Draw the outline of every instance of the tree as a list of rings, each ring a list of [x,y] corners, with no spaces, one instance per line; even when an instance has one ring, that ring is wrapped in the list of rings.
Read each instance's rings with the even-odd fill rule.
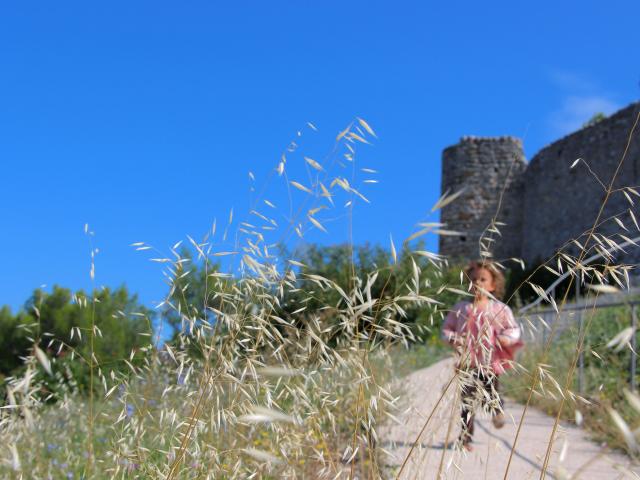
[[[397,262],[393,262],[390,252],[380,246],[366,243],[352,247],[348,244],[328,246],[311,245],[296,259],[306,265],[302,272],[323,277],[335,282],[346,292],[351,291],[354,281],[366,282],[367,276],[377,271],[378,275],[371,287],[371,297],[380,299],[384,302],[395,296],[407,294],[413,277],[413,261],[421,271],[420,293],[430,297],[435,297],[446,306],[455,302],[457,294],[440,288],[444,285],[452,286],[457,285],[459,269],[452,268],[444,271],[438,270],[422,256],[412,254],[408,246],[404,247],[397,257]],[[334,289],[323,289],[303,275],[299,279],[300,286],[299,290],[288,294],[282,303],[283,314],[291,316],[300,324],[304,323],[304,318],[292,314],[304,305],[307,312],[316,313],[324,307],[337,305],[341,298],[340,294]],[[411,307],[406,310],[406,316],[397,320],[411,326],[418,341],[438,334],[441,317],[433,315],[432,308],[424,307]],[[415,250],[422,250],[422,246],[418,245]],[[359,328],[366,328],[364,323]]]
[[[104,288],[93,292],[93,299],[80,290],[74,294],[68,289],[55,285],[50,293],[38,288],[25,304],[24,310],[13,316],[7,306],[0,310],[0,374],[6,376],[17,373],[22,366],[21,358],[31,354],[35,344],[52,359],[52,367],[56,369],[69,368],[73,373],[74,379],[83,390],[88,387],[89,360],[91,356],[91,343],[89,339],[93,324],[96,328],[93,343],[94,364],[103,369],[105,374],[110,370],[123,371],[127,368],[124,360],[130,360],[131,352],[151,343],[151,319],[154,314],[139,303],[136,295],[131,295],[124,286],[114,289]]]
[[[459,295],[440,287],[458,285],[460,269],[452,268],[440,271],[423,256],[415,254],[406,246],[398,253],[397,262],[393,262],[389,251],[380,246],[366,244],[353,246],[346,244],[324,246],[315,244],[308,244],[303,251],[293,254],[281,246],[279,256],[281,268],[293,268],[288,259],[296,260],[306,266],[300,269],[294,286],[283,288],[284,294],[274,312],[277,316],[288,319],[296,329],[304,329],[311,316],[322,316],[323,322],[334,326],[333,341],[337,341],[345,333],[338,326],[339,321],[331,313],[343,298],[336,288],[322,288],[306,275],[317,275],[334,282],[345,292],[351,292],[356,281],[362,288],[370,275],[377,271],[377,276],[371,287],[371,297],[386,302],[395,297],[408,294],[414,271],[413,262],[421,269],[420,292],[441,302],[445,308],[454,304]],[[241,279],[234,277],[223,278],[214,274],[219,273],[219,264],[206,263],[189,250],[183,248],[173,268],[173,276],[169,299],[171,304],[162,311],[163,320],[174,329],[171,342],[177,341],[181,333],[188,333],[183,339],[188,338],[189,329],[183,327],[190,323],[196,324],[206,320],[212,327],[211,332],[223,333],[224,326],[216,325],[217,318],[213,310],[226,311],[228,306],[237,305],[237,301],[230,303],[221,300],[226,296],[243,291],[239,283]],[[403,317],[396,319],[412,328],[418,341],[437,335],[442,316],[425,304],[420,308],[413,306],[408,307]],[[247,297],[246,308],[250,308],[253,300]],[[368,328],[364,320],[359,330]],[[277,284],[270,293],[276,295]],[[417,244],[416,249],[420,251],[424,247]],[[304,313],[299,312],[304,307]]]
[[[170,303],[162,310],[162,320],[168,324],[173,330],[172,341],[183,331],[183,319],[187,318],[193,321],[199,321],[205,318],[211,318],[211,312],[207,307],[215,307],[221,303],[219,293],[226,290],[229,280],[218,278],[212,278],[211,275],[219,271],[219,264],[195,260],[192,251],[184,247],[180,252],[180,260],[176,263],[170,292],[168,296]]]
[[[28,324],[30,319],[22,312],[14,316],[8,306],[5,306],[0,309],[0,381],[22,364],[20,357],[26,353],[30,347],[30,343],[27,337],[27,332],[25,328]]]

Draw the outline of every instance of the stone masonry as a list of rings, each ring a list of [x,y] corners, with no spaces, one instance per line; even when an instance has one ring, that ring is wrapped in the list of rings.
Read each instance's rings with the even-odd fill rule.
[[[623,235],[632,238],[640,235],[629,214],[630,207],[640,223],[640,198],[627,191],[637,205],[631,207],[620,187],[640,186],[640,125],[630,134],[640,112],[640,101],[591,126],[583,128],[545,147],[526,163],[521,141],[513,137],[463,137],[459,143],[443,150],[441,193],[464,190],[460,197],[442,209],[441,220],[449,230],[459,231],[460,235],[440,237],[439,253],[455,258],[477,258],[480,254],[479,240],[484,231],[485,242],[496,259],[522,258],[528,263],[546,259],[562,248],[573,249],[566,244],[573,239],[584,242],[586,233],[598,216],[605,194],[604,185],[608,185],[620,161],[625,156],[613,192],[600,216],[600,224],[596,231],[605,235]],[[624,262],[640,264],[640,247],[630,246],[624,256]],[[506,225],[498,225],[499,233],[485,231],[493,219]],[[616,216],[629,231],[625,231],[612,217]],[[573,168],[569,168],[579,158],[584,159]],[[625,240],[617,236],[619,244]]]

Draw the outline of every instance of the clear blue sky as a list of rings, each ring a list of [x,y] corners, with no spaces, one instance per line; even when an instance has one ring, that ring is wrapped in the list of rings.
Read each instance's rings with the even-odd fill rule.
[[[188,234],[200,239],[215,218],[223,225],[231,207],[242,217],[249,203],[249,170],[261,181],[276,165],[283,149],[308,120],[321,129],[308,147],[319,157],[331,147],[334,135],[356,115],[367,119],[380,136],[375,146],[362,151],[367,166],[379,170],[380,183],[367,190],[373,205],[356,208],[354,240],[388,244],[389,235],[402,240],[426,215],[439,194],[441,150],[465,135],[513,135],[524,137],[527,156],[584,122],[596,111],[610,112],[640,98],[638,38],[639,2],[435,2],[255,1],[219,2],[115,1],[107,2],[3,2],[0,8],[0,160],[2,167],[0,198],[1,236],[0,303],[18,309],[36,286],[58,284],[76,289],[89,287],[89,249],[82,227],[87,221],[96,233],[98,284],[116,286],[125,283],[149,305],[166,293],[160,267],[128,244],[141,240],[165,249]],[[313,234],[309,240],[338,242],[346,240],[346,229],[335,227],[327,235]]]

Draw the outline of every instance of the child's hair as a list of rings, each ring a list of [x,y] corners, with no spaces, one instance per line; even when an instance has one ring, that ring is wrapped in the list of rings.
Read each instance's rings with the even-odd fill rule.
[[[492,262],[488,260],[475,260],[470,262],[464,270],[464,273],[467,278],[470,278],[471,272],[477,269],[483,268],[490,272],[493,278],[495,289],[492,295],[501,301],[505,292],[505,279],[501,270]]]

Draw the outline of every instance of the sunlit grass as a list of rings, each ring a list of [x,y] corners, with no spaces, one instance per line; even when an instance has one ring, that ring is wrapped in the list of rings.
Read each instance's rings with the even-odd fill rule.
[[[89,394],[75,390],[70,375],[59,381],[65,385],[53,394],[45,389],[59,363],[39,348],[39,332],[23,374],[7,380],[5,405],[0,414],[0,444],[5,445],[0,472],[6,478],[166,478],[380,478],[384,476],[378,434],[380,424],[397,410],[397,378],[442,358],[443,349],[435,339],[451,293],[464,294],[469,282],[441,256],[417,246],[414,240],[427,234],[456,235],[432,218],[418,223],[417,231],[402,243],[390,239],[388,262],[360,272],[351,245],[351,261],[341,280],[313,272],[300,258],[283,255],[280,246],[295,247],[294,239],[303,239],[311,232],[328,232],[339,218],[350,227],[355,205],[368,204],[367,189],[375,180],[376,171],[360,161],[360,147],[369,147],[376,137],[371,126],[359,117],[337,135],[333,149],[322,160],[300,153],[301,133],[283,151],[263,187],[251,190],[265,192],[272,182],[285,189],[290,203],[280,211],[265,195],[255,199],[243,218],[232,210],[219,228],[217,221],[200,241],[188,235],[185,242],[194,256],[185,255],[180,241],[166,252],[139,241],[132,245],[141,252],[154,252],[151,260],[164,265],[170,294],[159,308],[176,328],[176,336],[164,346],[153,345],[153,340],[127,358],[115,359],[127,365],[117,372],[105,361],[94,358],[94,344],[100,336],[100,317],[94,314],[88,331],[76,331],[90,347],[84,350],[61,346],[90,370]],[[545,265],[558,275],[569,270],[572,279],[601,290],[628,288],[627,269],[607,254],[616,240],[589,233],[578,256],[561,253]],[[545,366],[555,349],[551,341],[536,360],[524,359],[528,374],[521,375],[511,390],[525,392],[552,383],[541,395],[555,392],[576,401],[571,368],[566,379]],[[491,258],[489,235],[499,235],[500,224],[497,213],[479,244],[479,257]],[[572,364],[582,336],[573,334],[563,352],[565,363]],[[603,252],[604,265],[584,265],[580,261],[590,252]],[[542,299],[558,309],[563,307],[538,286],[533,287]],[[618,417],[613,415],[630,451],[636,448]],[[439,198],[435,210],[457,199],[458,191]],[[96,296],[77,302],[77,308],[96,309]],[[410,312],[421,311],[420,322],[407,322]],[[565,404],[553,403],[553,411],[561,417]],[[430,337],[432,343],[403,350]],[[626,417],[631,412],[611,403]],[[316,126],[309,124],[304,134],[315,132]],[[91,277],[96,271],[92,252]]]

